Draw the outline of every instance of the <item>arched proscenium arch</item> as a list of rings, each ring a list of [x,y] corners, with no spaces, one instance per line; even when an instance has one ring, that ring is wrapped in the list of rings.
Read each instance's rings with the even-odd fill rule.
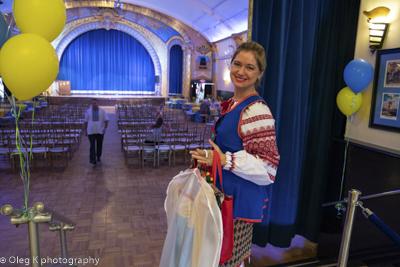
[[[183,38],[177,36],[173,36],[167,41],[168,53],[168,62],[170,62],[170,52],[171,48],[175,45],[180,45],[183,51],[183,55],[182,70],[183,70],[182,77],[182,95],[185,97],[189,97],[189,96],[186,91],[187,91],[187,75],[186,75],[188,71],[185,67],[187,63],[186,61],[187,57],[185,57],[184,41]],[[170,69],[168,66],[168,75],[167,73],[168,87],[167,85],[168,90],[167,95],[169,94],[169,81]]]
[[[177,31],[183,38],[185,44],[191,44],[191,40],[190,37],[186,31],[184,25],[181,21],[177,20],[166,15],[151,9],[136,5],[125,3],[124,2],[124,6],[123,10],[127,12],[131,12],[143,15],[150,17],[167,25]],[[114,8],[114,1],[91,0],[93,1],[65,1],[65,6],[67,10],[69,9],[91,7]]]
[[[149,53],[149,54],[152,59],[155,69],[155,75],[161,77],[162,72],[161,67],[160,61],[154,48],[145,37],[138,32],[132,28],[123,24],[118,23],[114,29],[119,30],[130,35],[140,42],[146,49]],[[81,25],[74,29],[70,32],[66,34],[62,40],[57,44],[56,50],[59,60],[61,60],[62,55],[64,51],[69,44],[71,42],[80,35],[86,32],[93,30],[100,29],[104,29],[98,21],[94,22],[90,22],[86,24]],[[156,85],[155,90],[156,94],[160,93],[159,85]]]

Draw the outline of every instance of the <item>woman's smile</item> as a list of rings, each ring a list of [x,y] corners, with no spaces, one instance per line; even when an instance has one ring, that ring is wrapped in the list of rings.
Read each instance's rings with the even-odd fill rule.
[[[246,91],[250,92],[255,90],[254,86],[258,78],[260,78],[262,73],[259,69],[257,63],[256,59],[252,52],[246,51],[241,51],[234,59],[231,66],[231,71],[230,73],[231,79],[235,87],[243,92]]]
[[[239,81],[241,83],[246,81],[247,79],[241,77],[235,76],[235,77],[238,83]]]

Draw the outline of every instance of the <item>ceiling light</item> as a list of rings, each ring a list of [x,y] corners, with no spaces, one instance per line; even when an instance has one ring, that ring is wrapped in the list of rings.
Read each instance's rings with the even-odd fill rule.
[[[118,0],[118,2],[115,2],[114,7],[114,9],[118,10],[116,11],[124,9],[124,4],[122,3]]]

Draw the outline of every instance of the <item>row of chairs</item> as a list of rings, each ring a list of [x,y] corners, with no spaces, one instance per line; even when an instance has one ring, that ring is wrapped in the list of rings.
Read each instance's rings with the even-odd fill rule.
[[[32,136],[32,141],[25,141],[26,145],[18,148],[16,140],[12,140],[11,136],[7,136],[7,145],[0,147],[0,156],[9,159],[11,169],[14,171],[15,167],[18,163],[19,155],[22,153],[27,153],[34,170],[40,160],[44,161],[45,165],[50,165],[50,167],[53,167],[53,163],[56,157],[60,156],[62,160],[64,166],[68,166],[68,153],[71,160],[72,156],[72,152],[74,148],[75,144],[71,139],[67,139],[63,134],[59,135],[51,135],[39,133]]]
[[[211,148],[208,142],[204,141],[211,137],[211,128],[197,129],[199,128],[192,128],[184,132],[178,130],[176,131],[165,131],[161,134],[154,134],[150,131],[139,131],[127,129],[123,129],[121,139],[122,141],[126,165],[129,165],[129,158],[136,158],[138,162],[138,165],[144,167],[145,162],[149,161],[153,161],[153,166],[156,167],[160,166],[160,159],[167,159],[170,167],[172,162],[175,167],[177,157],[181,157],[184,164],[186,164],[186,159],[190,158],[189,151],[197,149],[209,149]],[[151,143],[145,142],[149,139],[154,142]],[[149,138],[150,135],[153,138]]]
[[[153,143],[145,143],[150,133],[130,133],[132,134],[125,133],[124,147],[125,161],[128,166],[128,158],[137,158],[138,164],[144,167],[145,161],[153,161],[154,168],[160,166],[160,159],[168,160],[169,166],[176,164],[176,157],[180,156],[185,165],[187,157],[189,151],[197,148],[202,149],[204,145],[203,133],[197,133],[194,135],[189,133],[185,138],[179,132],[169,132],[158,135],[154,135],[152,139]]]
[[[121,135],[121,149],[123,148],[125,135],[124,131],[128,130],[128,131],[140,133],[150,134],[148,127],[155,122],[153,122],[153,121],[145,123],[134,123],[130,122],[126,123],[119,121],[119,131]],[[182,137],[187,135],[188,129],[188,123],[184,122],[178,122],[174,121],[172,122],[165,122],[164,125],[168,124],[169,131],[168,129],[167,131],[165,126],[162,131],[178,132]],[[191,129],[195,129],[197,132],[197,127],[195,127]]]
[[[78,149],[81,142],[81,137],[83,132],[84,110],[87,109],[87,105],[64,105],[62,106],[53,106],[39,113],[35,113],[35,120],[27,119],[19,120],[18,125],[19,135],[23,138],[25,145],[21,146],[19,151],[17,147],[16,130],[15,124],[0,128],[0,156],[4,161],[8,158],[13,172],[18,161],[19,154],[22,152],[28,152],[33,169],[36,167],[38,162],[42,161],[48,166],[53,167],[53,162],[57,159],[61,159],[64,167],[68,165],[68,160],[72,159],[74,151]]]

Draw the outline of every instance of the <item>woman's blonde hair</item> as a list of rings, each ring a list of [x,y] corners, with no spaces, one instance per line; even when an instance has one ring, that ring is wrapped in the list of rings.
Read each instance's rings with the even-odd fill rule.
[[[231,63],[232,65],[234,58],[242,51],[244,51],[251,52],[254,56],[257,62],[257,65],[261,73],[262,72],[263,73],[266,67],[266,56],[264,48],[259,44],[253,41],[249,42],[245,42],[238,46],[232,58]],[[261,78],[256,80],[255,84],[255,88],[258,88],[260,85],[260,81],[263,77],[263,75],[262,74]]]

